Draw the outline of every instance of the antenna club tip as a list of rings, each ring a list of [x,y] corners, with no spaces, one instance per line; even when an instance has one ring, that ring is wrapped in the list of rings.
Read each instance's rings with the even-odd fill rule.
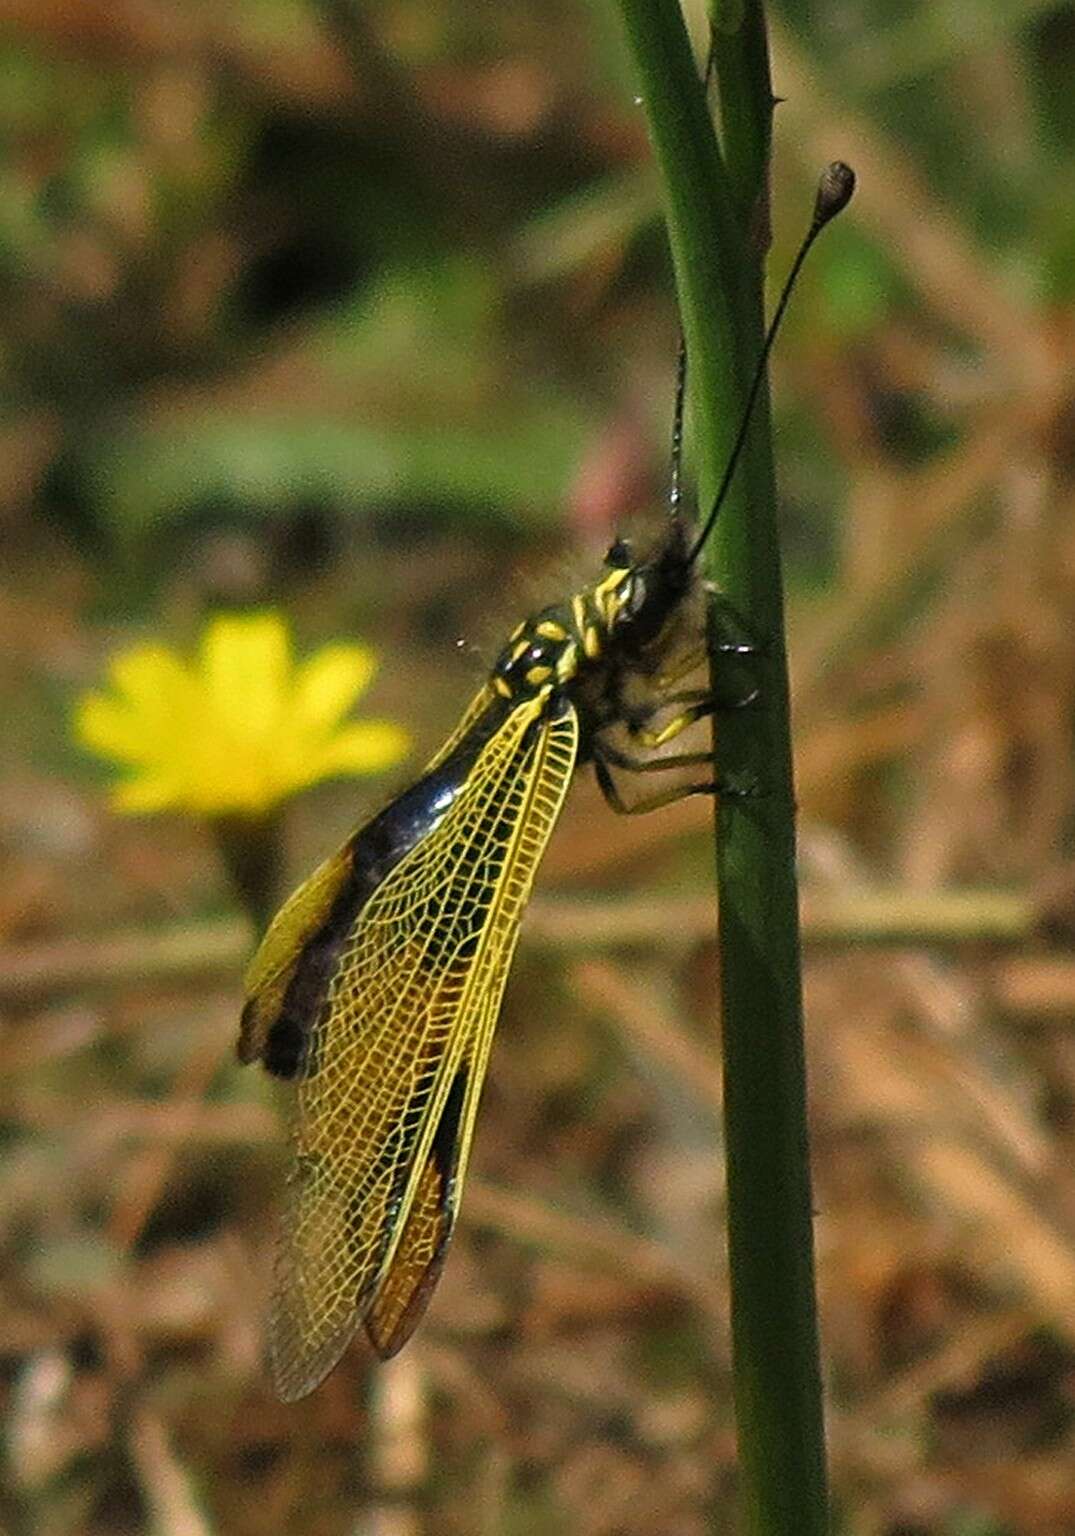
[[[854,170],[844,162],[834,161],[825,168],[819,179],[815,208],[815,223],[819,228],[837,215],[848,205],[855,190],[856,180]]]

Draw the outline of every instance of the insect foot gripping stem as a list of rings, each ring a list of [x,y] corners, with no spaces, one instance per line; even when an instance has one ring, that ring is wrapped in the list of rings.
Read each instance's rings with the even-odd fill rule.
[[[710,610],[715,633],[715,649],[723,655],[748,657],[764,653],[768,646],[753,634],[747,621],[731,601],[712,583],[707,581],[705,585],[710,601]]]
[[[765,797],[766,791],[755,774],[744,772],[736,772],[718,776],[713,792],[721,801],[737,803],[759,800]]]

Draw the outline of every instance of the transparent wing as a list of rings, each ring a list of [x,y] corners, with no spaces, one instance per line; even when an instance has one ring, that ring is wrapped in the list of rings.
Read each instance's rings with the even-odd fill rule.
[[[500,998],[536,867],[561,808],[576,759],[579,723],[573,707],[565,701],[552,714],[541,698],[514,710],[481,751],[452,807],[374,891],[347,935],[308,1043],[298,1093],[296,1158],[289,1184],[272,1319],[272,1350],[277,1387],[286,1400],[311,1391],[332,1367],[362,1319],[378,1352],[390,1355],[405,1341],[421,1314],[440,1269],[455,1215]]]
[[[422,773],[428,773],[443,763],[452,753],[497,696],[490,683],[485,682],[471,700],[454,730],[425,766]]]

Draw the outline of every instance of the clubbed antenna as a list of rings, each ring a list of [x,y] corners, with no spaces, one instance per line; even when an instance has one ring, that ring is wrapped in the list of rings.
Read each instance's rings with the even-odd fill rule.
[[[688,563],[693,563],[707,540],[725,500],[747,437],[753,410],[765,373],[766,364],[798,276],[807,255],[820,232],[850,202],[855,186],[854,171],[845,163],[837,161],[826,167],[819,180],[812,221],[789,272],[767,331],[749,388],[740,426],[710,512],[688,556]],[[677,412],[678,437],[682,436],[682,404],[677,393]],[[672,481],[678,491],[678,471]]]

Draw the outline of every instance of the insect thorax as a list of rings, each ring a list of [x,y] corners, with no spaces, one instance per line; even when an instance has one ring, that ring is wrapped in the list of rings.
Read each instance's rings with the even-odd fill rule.
[[[692,582],[681,526],[676,522],[651,559],[635,563],[627,545],[619,541],[610,550],[600,577],[564,602],[549,606],[516,627],[491,670],[491,686],[504,700],[518,701],[561,690],[590,699],[598,696],[611,676],[624,672],[655,673],[672,645],[678,613]]]

